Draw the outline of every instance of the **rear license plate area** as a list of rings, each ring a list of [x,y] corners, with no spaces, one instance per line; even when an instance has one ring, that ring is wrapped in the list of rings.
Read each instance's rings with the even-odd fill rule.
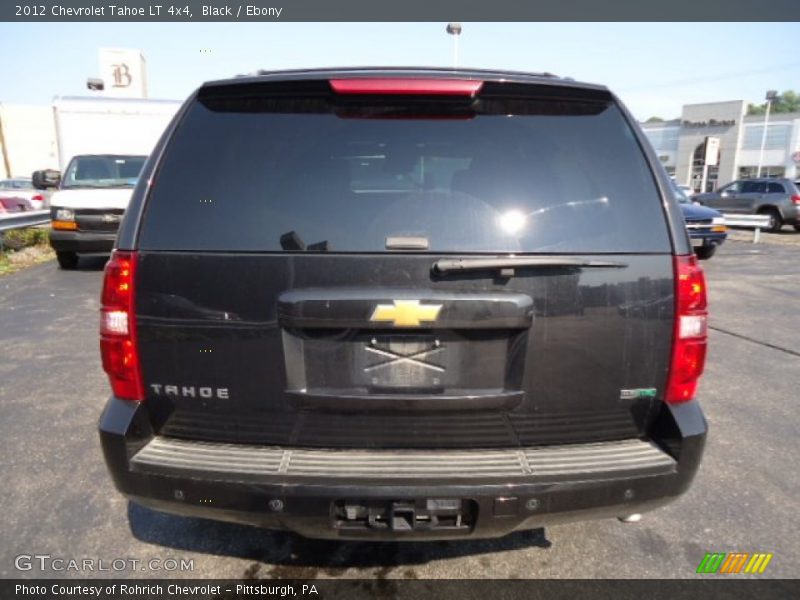
[[[453,371],[458,363],[458,345],[445,342],[436,335],[375,335],[364,341],[359,347],[354,357],[354,373],[356,386],[365,386],[370,393],[408,392],[433,393],[444,390],[445,375]]]
[[[524,333],[516,331],[445,331],[285,330],[283,336],[288,392],[294,394],[331,397],[339,395],[351,397],[456,396],[478,396],[519,389],[525,350]]]

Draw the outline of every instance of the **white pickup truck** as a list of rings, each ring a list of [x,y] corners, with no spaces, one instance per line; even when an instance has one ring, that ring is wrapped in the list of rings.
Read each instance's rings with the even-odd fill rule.
[[[142,167],[164,129],[181,104],[173,101],[97,98],[57,98],[53,105],[59,156],[60,171],[37,171],[33,177],[34,186],[40,189],[57,188],[50,200],[52,224],[50,240],[61,269],[77,268],[80,253],[109,253],[113,247],[119,225]]]

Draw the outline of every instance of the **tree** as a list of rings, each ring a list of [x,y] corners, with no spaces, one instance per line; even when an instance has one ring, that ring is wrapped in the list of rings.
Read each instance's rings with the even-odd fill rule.
[[[791,90],[787,90],[781,94],[772,102],[771,113],[781,113],[800,112],[800,93]],[[766,102],[760,105],[748,104],[747,115],[763,115],[766,110]]]
[[[661,123],[665,121],[663,118],[656,116],[652,116],[646,120],[646,123]]]

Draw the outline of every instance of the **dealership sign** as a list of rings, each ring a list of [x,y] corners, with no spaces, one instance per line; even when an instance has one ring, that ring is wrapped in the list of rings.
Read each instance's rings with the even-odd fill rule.
[[[682,120],[682,126],[688,128],[722,127],[728,127],[736,125],[736,121],[732,119],[728,120],[722,120],[710,119],[706,121],[696,121]]]
[[[705,149],[704,164],[707,166],[717,166],[719,161],[719,156],[720,138],[707,136],[705,139]]]
[[[101,77],[104,83],[103,95],[113,97],[136,98],[147,98],[145,60],[140,50],[134,49],[120,49],[100,48],[99,53],[99,61]]]

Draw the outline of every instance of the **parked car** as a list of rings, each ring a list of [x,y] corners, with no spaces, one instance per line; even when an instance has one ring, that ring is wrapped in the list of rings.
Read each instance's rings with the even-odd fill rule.
[[[102,360],[112,391],[98,428],[106,462],[117,488],[134,502],[165,511],[291,530],[318,538],[392,540],[494,537],[563,520],[634,516],[668,503],[688,489],[701,459],[707,427],[695,394],[706,351],[706,287],[668,178],[635,120],[607,88],[552,76],[493,71],[437,69],[339,69],[268,73],[207,83],[187,100],[146,163],[121,226],[103,284],[100,334]]]
[[[34,210],[29,200],[23,197],[12,196],[8,196],[0,194],[0,207],[4,213],[13,213]]]
[[[675,186],[674,191],[685,220],[687,229],[696,255],[701,260],[709,259],[713,256],[717,248],[727,239],[727,229],[723,215],[719,212],[711,208],[694,203],[686,196],[680,186]]]
[[[27,178],[16,178],[12,179],[0,180],[0,195],[25,198],[29,203],[33,210],[41,210],[47,207],[47,194],[34,188],[31,179]]]
[[[760,179],[743,179],[734,181],[718,189],[714,192],[694,195],[692,200],[725,213],[760,214],[769,216],[768,231],[779,232],[785,224],[791,225],[800,232],[800,183],[784,178],[762,178]]]

